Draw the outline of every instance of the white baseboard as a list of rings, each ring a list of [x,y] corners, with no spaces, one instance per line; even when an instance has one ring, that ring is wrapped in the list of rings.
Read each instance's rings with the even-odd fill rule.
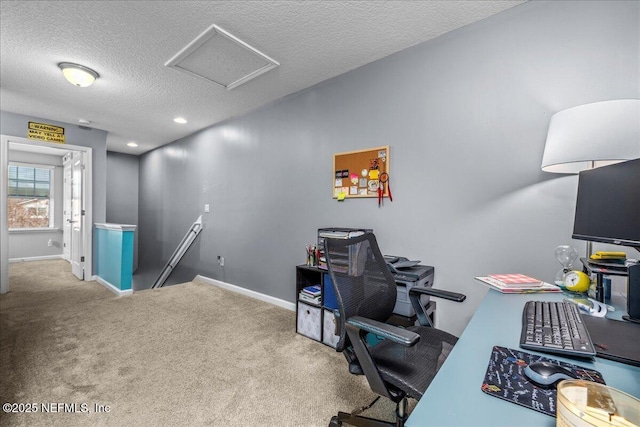
[[[9,263],[25,262],[36,261],[46,260],[57,259],[63,259],[63,258],[62,254],[56,254],[58,255],[53,255],[39,256],[31,257],[13,258],[9,259]]]
[[[126,290],[121,290],[109,282],[105,280],[98,276],[93,276],[91,277],[95,277],[95,281],[96,281],[114,293],[119,296],[128,296],[133,294],[133,290],[132,289]]]
[[[198,280],[212,285],[248,296],[292,311],[296,311],[296,304],[277,298],[251,290],[234,285],[224,282],[199,275],[197,275],[193,280]]]

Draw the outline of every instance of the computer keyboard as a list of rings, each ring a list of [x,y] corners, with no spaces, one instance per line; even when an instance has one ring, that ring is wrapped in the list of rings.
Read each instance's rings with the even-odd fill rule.
[[[582,321],[581,315],[576,305],[570,302],[527,301],[523,310],[522,327],[520,342],[520,347],[532,350],[549,353],[556,353],[570,356],[585,357],[594,357],[596,352],[588,332]]]

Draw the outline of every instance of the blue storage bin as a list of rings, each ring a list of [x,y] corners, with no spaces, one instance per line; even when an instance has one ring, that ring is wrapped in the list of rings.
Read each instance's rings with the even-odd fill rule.
[[[331,278],[329,274],[324,274],[323,293],[323,305],[327,308],[334,310],[338,308],[337,302]]]

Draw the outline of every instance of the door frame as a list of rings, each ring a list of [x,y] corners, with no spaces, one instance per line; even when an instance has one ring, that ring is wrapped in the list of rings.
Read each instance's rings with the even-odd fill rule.
[[[70,240],[71,232],[70,214],[71,212],[71,163],[71,151],[62,157],[63,163],[63,216],[62,220],[63,236],[63,259],[64,259],[70,262],[71,254],[70,256],[71,244]]]
[[[73,220],[70,229],[70,240],[71,244],[70,257],[70,261],[72,273],[81,280],[85,278],[84,263],[82,259],[84,256],[84,246],[83,237],[86,227],[86,218],[83,212],[87,209],[84,202],[85,178],[85,168],[86,156],[84,152],[74,151],[71,157],[71,165],[72,171],[71,176],[71,194],[72,214],[71,219]]]
[[[8,293],[9,289],[8,261],[9,257],[8,250],[9,246],[8,241],[9,236],[7,222],[7,199],[8,177],[8,151],[9,143],[14,143],[58,149],[62,151],[80,151],[85,153],[85,180],[83,187],[83,196],[85,208],[83,239],[85,281],[93,280],[93,211],[92,183],[93,179],[92,148],[88,147],[66,144],[58,144],[32,140],[25,138],[6,135],[0,135],[1,142],[0,147],[0,294]]]

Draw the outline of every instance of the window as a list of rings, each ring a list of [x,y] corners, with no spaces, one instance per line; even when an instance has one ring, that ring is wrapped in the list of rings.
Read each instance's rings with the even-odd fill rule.
[[[53,211],[52,206],[53,180],[52,167],[43,165],[33,166],[14,163],[10,163],[8,171],[8,229],[35,228],[48,228],[53,227]]]

